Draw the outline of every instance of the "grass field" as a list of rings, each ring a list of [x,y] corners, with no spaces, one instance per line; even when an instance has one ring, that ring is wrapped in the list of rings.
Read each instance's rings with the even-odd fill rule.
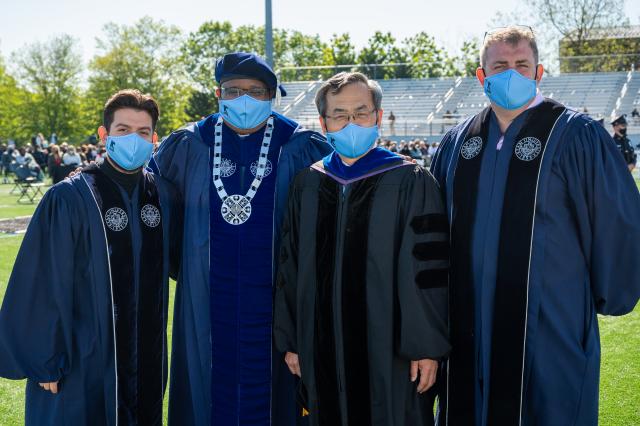
[[[20,195],[16,194],[10,194],[10,192],[13,188],[14,184],[0,184],[0,219],[31,215],[35,209],[37,203],[29,204],[31,203],[18,204],[17,201]],[[43,192],[47,188],[42,188]]]
[[[636,307],[634,312],[623,317],[599,317],[602,346],[602,364],[600,390],[600,425],[615,426],[640,425],[640,307]],[[11,381],[0,378],[0,426],[19,425],[24,424],[24,381]],[[0,301],[2,301],[11,270],[22,238],[21,236],[6,236],[0,233]],[[0,185],[0,218],[28,215],[35,209],[35,205],[15,205],[16,196],[6,194],[10,191],[10,185]],[[173,312],[173,300],[175,285],[172,281],[170,297],[170,314]],[[168,334],[169,342],[171,341],[171,333],[172,315],[170,315]],[[165,397],[165,425],[166,421],[167,402]]]

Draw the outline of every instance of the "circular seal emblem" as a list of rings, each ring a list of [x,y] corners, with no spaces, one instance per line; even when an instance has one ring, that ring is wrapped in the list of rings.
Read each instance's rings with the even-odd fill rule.
[[[265,178],[270,175],[270,174],[272,170],[272,164],[269,159],[267,162],[265,166],[265,170],[263,178]],[[258,161],[254,161],[250,166],[250,170],[251,174],[255,177],[257,173],[258,169]]]
[[[522,139],[516,144],[515,149],[515,153],[518,159],[525,161],[532,161],[540,154],[542,145],[540,140],[536,138],[532,137],[527,137]]]
[[[115,232],[121,231],[126,228],[128,222],[128,218],[126,212],[120,208],[116,207],[111,207],[105,214],[105,223],[108,228]]]
[[[146,204],[141,210],[141,219],[145,225],[149,227],[154,228],[159,225],[161,220],[161,216],[158,208],[150,204]]]
[[[235,173],[236,169],[236,164],[230,160],[225,158],[221,159],[220,169],[220,173],[221,177],[225,177],[223,178],[229,177]]]
[[[223,201],[221,208],[221,214],[225,221],[232,225],[240,225],[245,223],[250,217],[252,209],[249,199],[244,196],[236,194],[228,197]]]
[[[482,139],[477,136],[471,138],[464,142],[461,148],[461,154],[463,158],[467,160],[471,159],[475,157],[479,154],[482,149],[483,143]]]

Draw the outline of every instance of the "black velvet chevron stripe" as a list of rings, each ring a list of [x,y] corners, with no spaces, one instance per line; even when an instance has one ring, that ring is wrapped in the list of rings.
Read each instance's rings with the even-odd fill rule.
[[[449,260],[449,241],[434,241],[432,242],[425,242],[417,243],[414,247],[412,252],[414,257],[419,261],[442,260]]]
[[[447,216],[443,214],[425,214],[427,215],[415,216],[412,220],[410,225],[416,234],[424,234],[432,232],[436,232],[449,233],[449,226]]]
[[[421,289],[427,289],[440,288],[447,287],[448,283],[449,273],[449,268],[442,268],[440,269],[428,269],[421,271],[417,274],[415,279],[417,286]]]
[[[510,163],[505,192],[501,223],[497,275],[494,303],[488,421],[490,425],[503,426],[519,424],[521,415],[522,387],[526,332],[527,304],[529,281],[530,255],[539,173],[547,142],[556,122],[565,109],[562,105],[552,101],[546,101],[530,112],[516,139],[516,145]],[[528,146],[520,145],[523,141],[530,141]]]

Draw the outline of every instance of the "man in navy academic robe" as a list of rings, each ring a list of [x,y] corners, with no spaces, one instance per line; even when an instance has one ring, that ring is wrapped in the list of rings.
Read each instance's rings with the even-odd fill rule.
[[[217,91],[221,111],[172,134],[161,146],[150,165],[163,177],[175,184],[185,201],[184,217],[183,262],[178,281],[175,305],[169,408],[169,423],[175,425],[295,425],[303,409],[296,404],[296,383],[284,362],[284,355],[272,348],[272,320],[274,260],[290,182],[297,172],[319,160],[330,152],[330,147],[319,133],[303,130],[293,121],[271,110],[271,103],[281,89],[271,68],[257,55],[239,52],[226,55],[216,63],[216,79],[221,86]],[[217,136],[221,140],[218,166],[214,160]],[[228,205],[238,199],[245,204]],[[266,158],[260,153],[266,143]]]
[[[163,397],[167,378],[166,334],[169,274],[175,277],[178,266],[172,259],[178,259],[181,227],[179,197],[169,182],[143,169],[144,163],[149,160],[156,137],[154,130],[160,112],[154,99],[135,90],[124,90],[115,94],[105,105],[104,124],[99,130],[100,138],[107,143],[107,157],[103,163],[87,167],[80,173],[53,186],[43,197],[30,222],[15,263],[0,312],[0,376],[12,379],[26,379],[25,425],[161,425]]]
[[[447,133],[431,166],[445,193],[451,228],[450,327],[452,350],[445,373],[446,391],[442,393],[439,424],[460,425],[596,425],[598,421],[598,394],[600,351],[597,314],[622,315],[633,310],[640,295],[640,284],[635,269],[640,253],[640,194],[610,136],[597,121],[542,96],[536,90],[543,72],[532,29],[511,26],[486,35],[477,75],[492,105]]]

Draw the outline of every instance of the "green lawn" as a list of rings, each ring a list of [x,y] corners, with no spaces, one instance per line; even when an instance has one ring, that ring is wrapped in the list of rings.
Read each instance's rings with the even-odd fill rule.
[[[17,201],[20,195],[16,194],[9,194],[13,187],[13,184],[0,184],[0,219],[11,218],[15,217],[32,215],[37,205],[37,200],[34,204],[26,203],[17,204]],[[49,186],[41,189],[43,193]]]

